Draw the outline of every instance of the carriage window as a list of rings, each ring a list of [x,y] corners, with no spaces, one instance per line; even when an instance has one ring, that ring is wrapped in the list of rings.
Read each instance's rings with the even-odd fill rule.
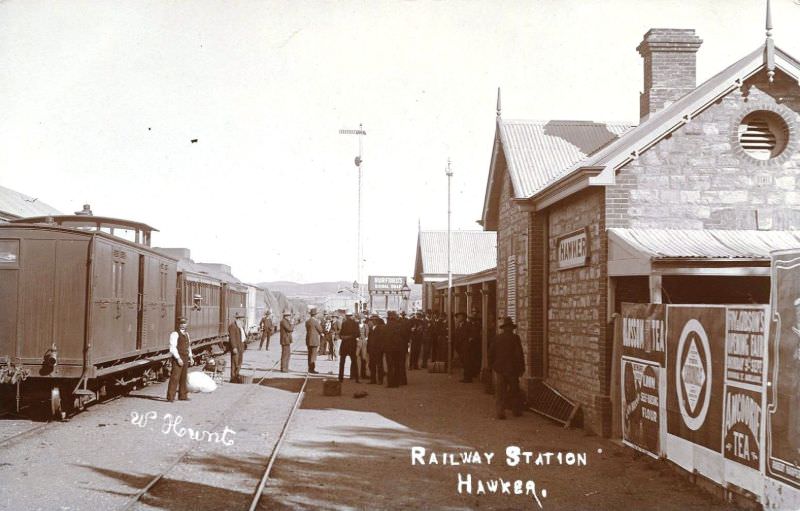
[[[0,268],[6,267],[7,268],[11,267],[16,268],[18,267],[19,255],[19,240],[0,240]]]
[[[123,295],[123,281],[124,263],[120,261],[112,261],[112,284],[113,288],[112,290],[114,298],[121,298]]]

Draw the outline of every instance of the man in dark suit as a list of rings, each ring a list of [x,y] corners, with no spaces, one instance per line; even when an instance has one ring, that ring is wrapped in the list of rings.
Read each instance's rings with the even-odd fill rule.
[[[315,363],[323,331],[321,324],[316,318],[317,312],[317,308],[312,308],[310,311],[310,318],[305,322],[306,334],[306,343],[308,354],[308,372],[311,373],[316,374]]]
[[[270,338],[273,333],[274,327],[273,323],[271,318],[270,311],[266,311],[264,316],[261,320],[260,324],[261,332],[261,340],[259,346],[259,351],[266,342],[266,349],[268,352],[269,346]]]
[[[229,325],[228,330],[231,359],[231,368],[230,381],[233,383],[238,383],[240,378],[239,373],[242,363],[243,357],[243,353],[245,346],[246,335],[242,326],[244,317],[241,313],[237,313],[233,322]]]
[[[169,341],[172,365],[167,392],[167,401],[173,402],[177,390],[179,400],[189,400],[187,386],[188,367],[192,364],[193,357],[190,345],[190,339],[187,330],[187,319],[182,317],[179,320],[179,325],[177,330],[171,333]]]
[[[291,346],[293,338],[292,334],[294,327],[293,323],[291,320],[291,311],[285,310],[279,326],[280,330],[281,358],[281,372],[288,372],[291,353]]]
[[[359,376],[358,361],[358,357],[356,356],[357,340],[360,334],[358,323],[354,320],[352,312],[347,312],[345,321],[342,323],[339,335],[341,338],[341,346],[339,354],[339,381],[343,381],[345,362],[346,357],[350,356],[350,378],[355,379],[356,383],[360,383]]]
[[[522,415],[522,401],[519,388],[519,378],[524,372],[524,357],[520,337],[512,332],[516,327],[511,317],[505,317],[501,327],[502,333],[495,338],[489,353],[490,366],[494,372],[496,380],[495,392],[496,400],[496,411],[498,419],[505,419],[505,408],[510,404],[515,416]]]
[[[370,384],[383,384],[385,374],[384,367],[385,339],[385,323],[377,314],[373,314],[370,318],[369,330],[367,343],[370,377]]]
[[[403,325],[395,311],[389,311],[384,343],[387,361],[387,387],[394,388],[403,384],[403,376],[405,376],[405,354],[407,351],[407,344],[403,330]]]

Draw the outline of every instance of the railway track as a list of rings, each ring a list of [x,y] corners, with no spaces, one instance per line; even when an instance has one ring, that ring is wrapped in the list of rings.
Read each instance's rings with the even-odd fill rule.
[[[64,422],[63,420],[55,420],[50,417],[46,420],[39,420],[19,415],[12,411],[8,410],[0,410],[0,447],[9,445],[15,441],[20,440],[36,433],[38,433]],[[126,396],[128,394],[118,394],[102,400],[97,403],[103,405],[109,403]],[[7,419],[10,416],[17,416],[18,418]],[[23,407],[24,410],[31,407]],[[30,426],[25,428],[26,424]]]
[[[302,400],[310,375],[306,373],[290,412],[283,424],[278,438],[271,451],[260,479],[250,498],[249,510],[253,511],[257,508],[280,448],[287,433],[292,419]],[[146,485],[130,498],[120,511],[127,511],[136,509],[146,495],[151,494],[158,485],[167,479],[167,475],[172,472],[184,462],[188,463],[188,459],[197,446],[191,445],[163,470],[152,478]],[[260,378],[254,380],[250,388],[223,412],[218,420],[211,429],[215,430],[219,428],[232,411],[238,409],[242,403],[246,401],[260,385],[262,381],[274,371],[280,361],[275,361]]]

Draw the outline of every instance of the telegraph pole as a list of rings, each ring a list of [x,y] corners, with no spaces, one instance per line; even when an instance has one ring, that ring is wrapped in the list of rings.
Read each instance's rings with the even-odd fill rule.
[[[452,321],[452,279],[451,256],[451,181],[453,174],[451,167],[451,160],[448,158],[446,173],[448,180],[447,220],[447,266],[448,280],[447,303],[446,311],[447,315],[448,327],[448,373],[452,373],[453,350]]]
[[[356,281],[359,285],[357,290],[359,303],[361,302],[360,284],[361,280],[362,257],[361,234],[361,213],[362,191],[362,168],[361,166],[363,162],[362,157],[362,137],[367,135],[360,122],[358,130],[350,129],[343,129],[339,130],[339,134],[348,135],[358,135],[358,156],[355,157],[354,162],[357,168],[358,173],[357,230],[357,262]]]

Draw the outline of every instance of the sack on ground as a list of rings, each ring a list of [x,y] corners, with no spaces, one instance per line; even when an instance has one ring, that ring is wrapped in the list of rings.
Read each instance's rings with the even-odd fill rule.
[[[202,371],[192,371],[187,376],[187,387],[190,392],[202,392],[206,393],[216,391],[217,385],[211,377]]]

